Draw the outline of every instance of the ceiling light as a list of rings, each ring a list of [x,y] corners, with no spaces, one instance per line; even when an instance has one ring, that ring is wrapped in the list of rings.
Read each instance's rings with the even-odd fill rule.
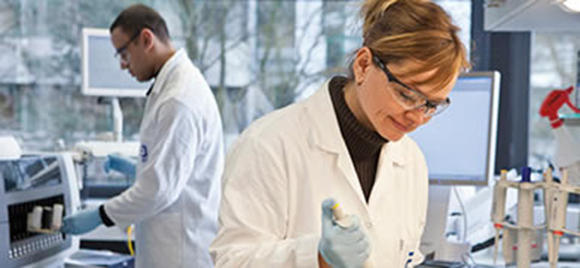
[[[564,0],[559,3],[562,5],[566,11],[573,12],[580,12],[580,0]]]

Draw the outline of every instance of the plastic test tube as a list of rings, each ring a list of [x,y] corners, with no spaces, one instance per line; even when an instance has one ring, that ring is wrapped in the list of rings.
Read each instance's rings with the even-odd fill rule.
[[[534,191],[533,185],[530,180],[531,170],[529,167],[523,167],[521,172],[522,179],[519,186],[517,211],[518,221],[518,239],[517,262],[517,268],[528,268],[531,264],[531,250],[533,230],[531,228],[533,225],[533,213]]]
[[[563,230],[565,229],[566,219],[566,215],[568,200],[568,192],[563,189],[555,194],[554,198],[554,202],[551,208],[552,212],[551,219],[551,223],[553,227],[552,234],[553,238],[552,244],[553,246],[551,252],[549,252],[549,258],[551,255],[552,259],[550,262],[551,267],[556,267],[558,260],[558,255],[560,243],[560,237],[564,234]],[[562,169],[561,186],[565,186],[568,182],[568,173],[566,169]]]
[[[40,230],[41,228],[42,220],[42,216],[43,210],[41,206],[36,206],[32,209],[34,210],[28,214],[27,217],[28,222],[27,223],[27,227],[28,231],[33,231]]]
[[[501,183],[507,181],[507,170],[503,169],[501,171],[500,180],[494,185],[493,194],[492,214],[491,215],[495,230],[494,251],[494,264],[496,263],[498,251],[499,239],[500,231],[503,227],[502,223],[505,217],[505,204],[506,200],[507,188]]]
[[[46,230],[51,228],[52,220],[53,216],[53,212],[52,207],[46,206],[43,208],[42,219],[42,229]]]
[[[54,204],[53,207],[53,211],[51,223],[51,230],[53,230],[55,231],[60,229],[62,225],[62,220],[63,212],[64,208],[62,204]]]

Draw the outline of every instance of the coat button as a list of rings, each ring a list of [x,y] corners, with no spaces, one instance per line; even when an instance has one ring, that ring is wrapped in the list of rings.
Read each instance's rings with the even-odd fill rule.
[[[370,221],[368,221],[367,223],[366,221],[366,225],[367,229],[369,229],[373,228],[374,224]]]

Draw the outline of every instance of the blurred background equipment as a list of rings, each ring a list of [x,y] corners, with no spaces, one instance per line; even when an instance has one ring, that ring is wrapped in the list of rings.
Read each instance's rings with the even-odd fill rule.
[[[9,235],[0,235],[0,265],[8,268],[28,265],[47,267],[55,263],[63,263],[65,258],[79,248],[79,240],[60,233],[58,229],[62,215],[69,215],[75,211],[80,204],[76,173],[71,154],[61,154],[50,154],[24,155],[19,158],[10,160],[0,160],[0,233]]]

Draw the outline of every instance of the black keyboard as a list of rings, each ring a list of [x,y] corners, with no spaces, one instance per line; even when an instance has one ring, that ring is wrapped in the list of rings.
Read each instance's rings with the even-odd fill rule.
[[[460,262],[441,261],[435,260],[428,260],[417,266],[415,267],[422,268],[491,268],[494,266],[480,265],[471,265]]]

